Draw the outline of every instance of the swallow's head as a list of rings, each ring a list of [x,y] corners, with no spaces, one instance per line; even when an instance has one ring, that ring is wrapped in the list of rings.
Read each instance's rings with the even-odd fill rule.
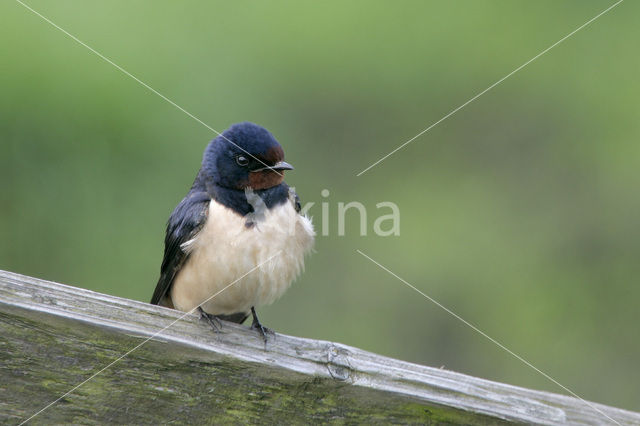
[[[242,190],[248,188],[256,190],[269,188],[278,185],[284,181],[284,170],[293,170],[292,166],[284,161],[284,151],[278,142],[271,133],[261,126],[248,122],[244,122],[233,125],[210,143],[205,150],[203,158],[202,169],[207,179],[218,185],[223,187]]]

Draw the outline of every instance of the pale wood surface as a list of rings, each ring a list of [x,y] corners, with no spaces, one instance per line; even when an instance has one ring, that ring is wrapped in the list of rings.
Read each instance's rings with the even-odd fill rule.
[[[278,334],[265,346],[256,333],[243,326],[226,323],[218,336],[195,315],[188,315],[32,420],[34,424],[67,423],[93,424],[116,423],[138,424],[181,423],[302,423],[498,424],[506,422],[545,424],[616,424],[606,416],[623,425],[640,425],[640,414],[561,395],[527,389],[388,358],[345,345]],[[0,423],[18,424],[117,358],[182,316],[181,312],[12,273],[0,270]]]

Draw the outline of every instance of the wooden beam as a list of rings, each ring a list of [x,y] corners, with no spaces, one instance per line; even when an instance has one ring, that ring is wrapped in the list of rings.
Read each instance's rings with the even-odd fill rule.
[[[195,315],[182,316],[181,312],[8,272],[0,271],[0,422],[19,424],[116,359],[166,327],[164,331],[32,419],[33,423],[208,423],[400,423],[499,424],[509,422],[544,424],[607,424],[640,425],[640,414],[556,394],[531,390],[392,359],[341,344],[276,334],[266,346],[256,333],[243,326],[227,323],[217,335]]]

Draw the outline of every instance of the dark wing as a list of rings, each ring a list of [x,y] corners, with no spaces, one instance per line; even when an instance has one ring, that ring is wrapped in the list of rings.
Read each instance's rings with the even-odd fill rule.
[[[200,231],[207,219],[209,203],[211,199],[210,194],[204,192],[190,192],[178,205],[171,214],[167,225],[164,256],[161,267],[161,274],[151,300],[151,304],[160,304],[170,288],[177,274],[189,256],[180,246],[194,237]]]
[[[288,188],[289,192],[289,198],[293,205],[297,213],[301,213],[301,203],[300,199],[298,195],[293,188],[290,187]]]
[[[296,212],[300,213],[301,211],[301,202],[299,197],[296,192],[295,195],[294,205]]]

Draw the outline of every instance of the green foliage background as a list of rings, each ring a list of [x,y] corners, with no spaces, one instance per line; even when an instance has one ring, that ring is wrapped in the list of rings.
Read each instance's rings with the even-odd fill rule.
[[[639,74],[640,4],[628,0],[359,178],[357,173],[612,4],[606,0],[570,1],[291,2],[29,1],[31,6],[219,131],[238,121],[250,120],[266,126],[278,137],[296,170],[286,177],[305,201],[317,203],[311,212],[319,226],[321,201],[330,203],[330,236],[317,238],[317,252],[307,261],[307,271],[279,302],[261,310],[264,323],[282,333],[338,341],[394,357],[518,385],[559,392],[563,391],[553,384],[355,252],[358,248],[585,398],[640,411],[639,335],[640,215]],[[147,302],[153,290],[161,259],[165,220],[192,182],[212,132],[114,68],[17,3],[5,0],[0,6],[0,268]],[[401,209],[401,236],[381,238],[371,234],[379,201],[394,201]],[[370,236],[361,237],[355,213],[349,217],[346,237],[336,237],[337,203],[357,200],[367,205]],[[326,187],[332,194],[324,200],[319,192]]]

